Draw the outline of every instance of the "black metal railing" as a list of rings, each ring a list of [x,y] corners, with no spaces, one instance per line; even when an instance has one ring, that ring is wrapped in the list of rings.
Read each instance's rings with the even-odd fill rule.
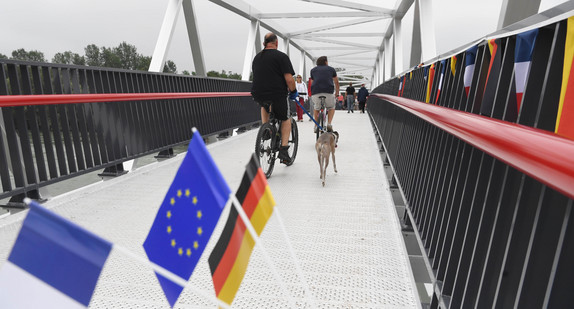
[[[191,93],[189,98],[141,99],[122,102],[103,102],[94,96],[92,103],[33,105],[3,103],[0,107],[0,198],[8,198],[17,203],[25,197],[39,198],[38,191],[40,187],[96,170],[120,166],[124,161],[167,150],[177,145],[189,142],[193,127],[197,127],[204,137],[261,122],[259,108],[248,95],[251,86],[249,82],[168,74],[87,67],[25,62],[0,59],[0,95],[10,98],[14,96],[35,95],[40,101],[48,95],[61,94],[77,95],[100,94]],[[214,93],[213,96],[195,98],[190,96],[197,92]],[[217,93],[232,92],[244,95],[218,97]]]
[[[523,96],[517,95],[515,78],[520,74],[514,67],[517,35],[496,39],[498,53],[491,53],[487,42],[454,56],[434,63],[435,76],[431,79],[431,69],[429,64],[386,82],[372,92],[386,96],[372,95],[368,102],[369,112],[384,145],[385,154],[391,165],[407,206],[406,222],[412,224],[422,243],[434,283],[433,308],[557,308],[574,301],[574,267],[571,262],[574,257],[574,233],[573,196],[538,177],[548,163],[540,161],[525,169],[492,152],[477,140],[504,134],[488,120],[511,123],[519,130],[554,132],[560,101],[567,24],[565,20],[539,28],[525,84]],[[574,176],[574,142],[560,137],[562,144],[570,145],[566,154],[561,153],[557,144],[544,144],[548,159]],[[475,133],[453,134],[451,125],[436,125],[445,118],[459,119],[468,113],[484,121]],[[431,118],[421,116],[415,104],[411,105],[400,97],[431,103],[439,109]],[[520,138],[514,147],[503,152],[522,151],[526,148],[537,149],[528,138]],[[472,75],[466,61],[471,56],[475,63]],[[574,182],[565,182],[564,187],[574,189]],[[522,159],[531,159],[529,151],[522,154]]]

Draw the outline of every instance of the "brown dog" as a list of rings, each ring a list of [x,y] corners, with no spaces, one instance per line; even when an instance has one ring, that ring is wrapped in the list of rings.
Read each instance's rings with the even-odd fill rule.
[[[317,153],[320,166],[320,177],[322,180],[322,185],[325,186],[325,179],[326,169],[329,163],[329,155],[333,156],[332,157],[333,163],[335,173],[337,173],[335,158],[335,150],[338,140],[339,136],[338,132],[334,131],[329,131],[320,135],[316,142],[315,146]]]

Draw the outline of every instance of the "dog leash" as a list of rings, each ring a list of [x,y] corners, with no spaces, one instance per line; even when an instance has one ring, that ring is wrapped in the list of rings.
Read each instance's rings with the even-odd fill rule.
[[[295,101],[303,110],[317,126],[321,131],[324,131],[323,127],[319,125],[306,109],[301,105],[299,101],[295,100]]]

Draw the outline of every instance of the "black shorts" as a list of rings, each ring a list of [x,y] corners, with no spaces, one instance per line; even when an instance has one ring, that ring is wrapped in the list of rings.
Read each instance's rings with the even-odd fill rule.
[[[261,101],[255,100],[255,101],[269,113],[270,111],[270,105],[276,119],[283,120],[287,120],[291,113],[290,108],[290,103],[287,96],[286,98],[281,99],[259,100]]]

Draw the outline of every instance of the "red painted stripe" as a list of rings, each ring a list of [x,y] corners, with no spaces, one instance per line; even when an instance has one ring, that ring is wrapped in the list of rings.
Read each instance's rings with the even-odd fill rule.
[[[236,220],[232,235],[221,259],[217,264],[217,268],[213,274],[214,286],[217,296],[225,283],[235,262],[245,236],[246,226],[239,216]],[[257,172],[245,197],[242,207],[250,219],[254,212],[263,194],[267,185],[266,178],[261,168],[258,168]]]
[[[574,196],[574,141],[565,138],[550,132],[469,113],[427,104],[408,99],[388,95],[372,94],[421,118],[523,172],[573,199]]]
[[[265,189],[267,185],[266,178],[261,168],[259,168],[251,184],[251,186],[247,194],[243,203],[243,208],[250,220],[262,196],[265,192]]]
[[[125,101],[157,100],[164,99],[206,98],[211,97],[228,97],[251,96],[250,92],[199,92],[195,93],[128,93],[106,94],[64,94],[42,95],[18,95],[0,96],[0,107],[31,105],[69,104],[76,103],[112,102]]]
[[[234,265],[245,235],[246,227],[240,217],[237,217],[233,233],[228,244],[224,254],[218,264],[218,266],[214,273],[212,277],[216,294],[218,295],[226,281],[233,266]]]
[[[520,111],[521,104],[523,95],[523,93],[516,93],[517,101],[517,116]]]

